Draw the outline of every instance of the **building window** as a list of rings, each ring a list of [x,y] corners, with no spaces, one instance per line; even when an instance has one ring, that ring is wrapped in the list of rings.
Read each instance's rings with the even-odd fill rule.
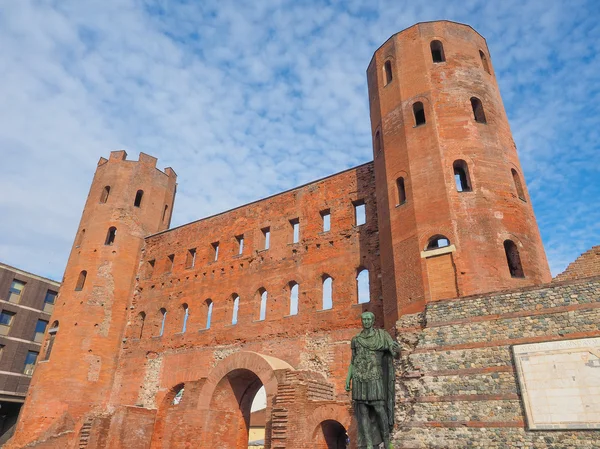
[[[18,303],[20,302],[25,283],[17,280],[13,280],[9,289],[8,300],[10,302],[14,303]]]
[[[164,207],[162,221],[165,222],[167,218],[168,206],[169,205],[165,205]]]
[[[43,311],[51,314],[53,311],[57,295],[57,292],[49,290],[48,290],[45,297],[44,302]]]
[[[292,315],[296,315],[298,314],[299,304],[298,305],[299,300],[298,295],[299,297],[299,286],[296,282],[292,281],[289,283],[290,291],[290,310],[289,314]]]
[[[504,240],[504,247],[508,265],[509,270],[512,277],[517,278],[525,278],[518,249],[515,243],[511,240]]]
[[[403,177],[401,177],[396,180],[397,191],[398,199],[397,197],[398,202],[397,205],[401,205],[405,203],[406,202],[406,198],[405,181]]]
[[[425,116],[424,107],[422,102],[417,102],[413,104],[413,110],[415,122],[415,127],[420,126],[426,124],[426,120]]]
[[[485,124],[487,123],[483,107],[481,100],[475,97],[470,98],[471,103],[474,117],[475,121],[479,123]]]
[[[25,360],[24,370],[24,374],[29,376],[33,375],[34,368],[38,357],[39,353],[34,351],[28,351]]]
[[[179,385],[181,386],[176,387],[176,392],[171,403],[171,405],[175,406],[180,404],[183,398],[184,392],[184,385]]]
[[[353,203],[354,207],[355,215],[355,225],[358,226],[362,225],[366,223],[366,208],[365,204],[363,200],[358,200]]]
[[[446,237],[442,235],[437,235],[430,238],[427,245],[426,250],[432,250],[440,248],[447,247],[450,245],[449,239]]]
[[[100,203],[106,203],[108,199],[110,192],[110,186],[105,186],[102,191],[100,199]]]
[[[144,190],[138,190],[135,197],[134,204],[135,207],[141,207],[141,204],[144,192],[142,191]]]
[[[521,181],[519,175],[515,169],[511,169],[512,176],[514,185],[518,196],[521,200],[526,201],[524,192]]]
[[[332,309],[333,305],[332,297],[332,293],[333,279],[328,275],[323,275],[322,280],[322,300],[323,310],[327,310]]]
[[[325,210],[321,211],[320,213],[322,220],[323,225],[322,230],[322,232],[329,232],[330,230],[330,217],[331,217],[329,208]]]
[[[193,248],[188,250],[186,260],[186,268],[192,268],[195,266],[196,256],[196,248]]]
[[[48,325],[48,321],[38,319],[35,329],[34,341],[38,343],[41,343],[43,339]]]
[[[75,289],[75,291],[81,291],[84,287],[87,275],[87,271],[84,270],[80,272]]]
[[[370,293],[369,278],[369,274],[368,270],[364,268],[359,268],[356,280],[357,282],[357,292],[358,304],[362,304],[370,302]]]
[[[238,320],[239,306],[240,299],[238,295],[234,293],[233,298],[233,302],[232,321],[232,325],[233,325],[237,324]]]
[[[432,57],[433,62],[436,63],[444,62],[445,61],[445,57],[443,48],[443,44],[438,40],[433,40],[430,45]]]
[[[268,250],[270,247],[270,227],[266,227],[266,228],[261,229],[261,231],[263,235],[264,244],[263,248],[264,250]]]
[[[479,52],[482,65],[485,71],[489,74],[491,74],[489,64],[486,55],[480,50]]]
[[[174,254],[172,254],[167,257],[167,261],[166,272],[171,272],[173,268],[174,264]]]
[[[136,332],[133,334],[137,337],[134,337],[140,339],[142,338],[145,322],[146,317],[146,313],[142,311],[137,316],[135,326],[136,324]]]
[[[472,190],[471,185],[467,163],[463,160],[456,160],[453,164],[453,169],[456,187],[458,192],[468,192]]]
[[[16,313],[5,310],[4,310],[0,312],[0,335],[8,335],[14,319],[15,314]]]
[[[292,243],[299,243],[300,227],[300,223],[298,218],[296,218],[289,221],[292,228]]]
[[[110,227],[108,230],[105,242],[105,245],[113,245],[114,242],[116,237],[117,228],[115,227]]]
[[[82,246],[81,245],[81,244],[85,235],[85,229],[82,229],[79,233],[76,239],[75,246],[76,247]]]
[[[219,242],[215,242],[211,244],[211,245],[213,252],[213,261],[217,262],[219,255]]]
[[[382,148],[381,135],[379,130],[378,130],[375,135],[374,146],[375,154],[376,158],[381,152]]]
[[[184,333],[186,332],[188,317],[189,319],[189,309],[188,304],[184,303],[182,306],[183,314],[183,320],[182,331],[180,332]]]
[[[267,306],[268,294],[266,289],[262,288],[258,290],[258,293],[260,297],[259,322],[260,321],[264,321],[266,318]]]
[[[49,336],[47,340],[46,341],[44,360],[49,360],[51,353],[55,340],[59,327],[59,323],[58,321],[54,321],[48,331]]]
[[[384,69],[385,85],[389,84],[392,81],[393,77],[392,66],[391,61],[387,60],[389,61],[385,61],[384,65]]]
[[[236,240],[238,247],[238,255],[242,255],[243,254],[244,246],[244,235],[238,235],[237,237],[236,235]]]
[[[159,332],[159,336],[163,336],[165,328],[167,314],[167,310],[165,308],[161,308],[159,311],[160,316],[161,320],[160,330]]]
[[[206,329],[210,329],[211,325],[213,310],[214,303],[211,299],[207,299],[204,303],[204,307],[205,306],[207,310],[206,319]]]

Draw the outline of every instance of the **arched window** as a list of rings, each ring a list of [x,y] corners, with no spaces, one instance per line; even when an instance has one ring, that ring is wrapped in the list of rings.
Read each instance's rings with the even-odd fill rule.
[[[491,73],[488,61],[486,55],[480,50],[479,52],[483,68],[488,74],[492,74]]]
[[[384,66],[385,85],[389,84],[392,80],[393,79],[392,66],[391,61],[387,60],[389,61],[385,61]]]
[[[398,197],[398,203],[396,204],[400,205],[404,204],[406,201],[405,181],[403,177],[401,177],[396,180],[397,191]]]
[[[210,299],[208,299],[204,301],[204,305],[206,309],[206,325],[205,329],[210,329],[211,325],[213,310],[214,302]]]
[[[108,230],[105,242],[105,245],[113,245],[114,241],[115,241],[117,228],[115,227],[110,227]]]
[[[508,266],[511,276],[517,278],[521,278],[525,277],[520,258],[519,252],[516,244],[511,240],[504,240],[504,247],[507,260]]]
[[[141,311],[137,316],[135,326],[136,326],[135,331],[136,338],[142,338],[143,332],[146,316],[145,312]]]
[[[430,45],[432,57],[433,62],[436,63],[444,62],[445,61],[445,57],[443,48],[443,44],[438,40],[433,40]]]
[[[54,321],[48,331],[48,337],[45,344],[45,351],[44,360],[49,360],[54,343],[59,327],[59,321]]]
[[[144,193],[143,190],[138,190],[135,197],[134,204],[135,207],[139,207],[141,206],[142,198]]]
[[[110,192],[110,186],[105,186],[102,191],[100,199],[100,203],[106,203],[108,199]]]
[[[426,124],[426,120],[425,116],[424,107],[422,102],[415,102],[413,105],[413,110],[415,122],[415,126],[418,126]]]
[[[188,317],[189,319],[189,308],[187,303],[183,303],[185,304],[182,304],[183,318],[182,331],[180,332],[184,333],[186,332]]]
[[[87,273],[88,272],[84,270],[80,272],[75,289],[75,291],[81,291],[83,288],[85,284]]]
[[[85,235],[85,229],[82,229],[79,233],[76,240],[75,247],[77,247],[81,246],[81,244]]]
[[[299,293],[299,286],[296,282],[292,281],[289,283],[290,291],[290,310],[289,314],[292,315],[297,315],[299,306],[298,301],[299,301],[298,297]]]
[[[472,190],[467,163],[463,160],[456,160],[453,164],[453,168],[456,187],[458,192],[468,192]]]
[[[369,273],[367,269],[363,268],[359,268],[357,274],[357,292],[358,304],[362,304],[370,302],[370,294],[369,277]]]
[[[329,275],[325,274],[322,278],[322,298],[323,310],[327,310],[332,309],[333,305],[332,295],[333,279]]]
[[[232,325],[233,325],[237,324],[238,320],[239,306],[240,299],[238,295],[234,293],[233,298],[233,306],[232,321]]]
[[[260,297],[259,321],[262,321],[266,319],[267,305],[268,294],[266,290],[264,288],[260,288],[262,289],[259,289],[258,293]]]
[[[165,308],[161,308],[159,312],[160,314],[161,320],[161,324],[160,329],[159,336],[163,336],[165,328],[167,314],[167,310]]]
[[[431,250],[446,247],[450,245],[449,239],[446,237],[442,235],[435,235],[429,239],[426,249],[427,250]]]
[[[184,384],[178,384],[174,389],[174,393],[175,393],[171,402],[171,405],[175,406],[180,404],[183,398],[184,392]]]
[[[476,122],[485,124],[487,123],[483,107],[481,100],[473,96],[470,100],[471,102],[474,118]]]
[[[514,185],[517,192],[518,196],[521,200],[526,201],[524,192],[519,175],[515,169],[511,169],[512,176]]]

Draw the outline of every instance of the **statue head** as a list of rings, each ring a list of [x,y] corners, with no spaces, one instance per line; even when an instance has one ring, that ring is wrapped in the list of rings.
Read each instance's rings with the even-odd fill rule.
[[[362,324],[364,329],[368,329],[372,328],[375,320],[375,315],[371,312],[365,312],[361,314],[361,318]]]

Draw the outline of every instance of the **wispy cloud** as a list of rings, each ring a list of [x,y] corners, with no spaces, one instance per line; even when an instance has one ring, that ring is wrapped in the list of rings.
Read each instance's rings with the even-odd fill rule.
[[[365,70],[374,50],[392,34],[419,21],[447,19],[468,23],[486,36],[553,272],[558,273],[576,256],[598,241],[600,214],[595,200],[600,196],[598,126],[600,95],[599,83],[600,4],[594,1],[416,2],[296,2],[291,0],[195,2],[24,0],[4,4],[0,16],[0,45],[4,52],[0,71],[0,93],[4,106],[0,112],[0,148],[4,169],[0,181],[0,260],[56,279],[61,277],[98,157],[124,147],[134,158],[140,150],[159,157],[159,166],[171,166],[179,173],[179,186],[173,224],[179,225],[372,159]]]

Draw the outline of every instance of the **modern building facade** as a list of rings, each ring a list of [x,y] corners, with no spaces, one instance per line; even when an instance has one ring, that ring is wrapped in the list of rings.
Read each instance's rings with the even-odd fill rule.
[[[36,364],[42,351],[42,342],[47,332],[55,333],[58,328],[52,328],[50,319],[61,283],[0,263],[0,443],[5,442],[12,434],[21,406],[25,399]]]

